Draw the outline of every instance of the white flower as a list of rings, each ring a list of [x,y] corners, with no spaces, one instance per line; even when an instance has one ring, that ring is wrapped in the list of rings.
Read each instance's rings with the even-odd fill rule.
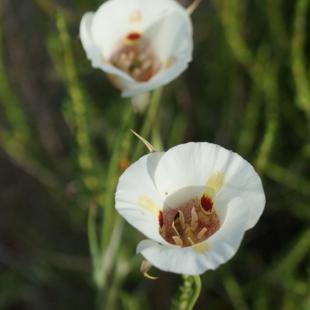
[[[116,209],[128,222],[150,239],[140,242],[137,248],[137,253],[141,253],[151,264],[162,270],[182,274],[194,275],[201,274],[210,269],[215,269],[228,260],[236,253],[246,230],[252,228],[258,220],[265,206],[265,197],[260,178],[249,163],[237,154],[227,150],[217,145],[208,143],[190,143],[174,147],[166,152],[157,152],[146,155],[129,167],[120,178],[116,193]]]
[[[192,38],[192,25],[186,10],[174,0],[110,0],[102,4],[96,12],[88,12],[83,16],[80,26],[80,37],[88,58],[91,62],[93,67],[101,69],[106,72],[114,85],[122,90],[122,96],[127,97],[150,91],[168,83],[181,74],[187,67],[190,61],[193,47]]]

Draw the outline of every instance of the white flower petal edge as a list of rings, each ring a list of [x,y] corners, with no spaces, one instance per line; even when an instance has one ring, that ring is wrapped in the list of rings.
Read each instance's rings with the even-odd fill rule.
[[[164,153],[150,153],[129,167],[120,178],[116,193],[116,208],[126,220],[150,239],[140,242],[136,253],[140,253],[155,266],[162,270],[186,274],[200,274],[209,269],[214,269],[231,258],[236,253],[245,231],[255,225],[262,213],[265,205],[265,197],[260,178],[251,165],[240,156],[217,145],[205,143],[188,143],[174,147]],[[167,237],[166,233],[171,234],[171,223],[177,221],[177,215],[180,209],[187,214],[186,225],[190,225],[194,215],[190,215],[195,207],[198,217],[198,230],[193,230],[194,245],[186,244],[186,237],[184,229],[181,238],[175,237]],[[204,239],[196,238],[204,227],[213,232]],[[210,207],[216,211],[205,216],[200,213],[199,204],[207,213]],[[215,231],[208,223],[216,223],[216,215],[220,221]],[[145,216],[145,209],[154,211]],[[209,218],[205,223],[205,217]]]
[[[258,220],[264,208],[265,202],[265,197],[261,181],[251,164],[250,164],[239,155],[218,145],[207,143],[187,143],[187,144],[176,146],[165,152],[155,172],[155,183],[160,194],[163,198],[167,198],[179,189],[194,186],[205,186],[214,172],[223,172],[224,181],[221,189],[216,197],[217,204],[225,206],[234,197],[239,197],[249,204],[250,212],[247,227],[248,229],[254,226]]]
[[[127,169],[125,174],[124,172],[119,180],[119,184],[117,189],[116,202],[116,207],[119,213],[133,226],[149,238],[161,243],[167,244],[167,242],[162,238],[158,232],[158,206],[163,206],[163,199],[158,195],[157,190],[152,179],[152,175],[163,153],[152,153],[153,156],[145,155]]]
[[[122,90],[122,97],[128,97],[152,90],[168,83],[182,73],[187,67],[190,61],[193,48],[192,35],[192,23],[185,9],[174,0],[110,0],[103,3],[95,13],[91,12],[85,14],[81,20],[80,29],[80,37],[87,56],[94,68],[99,68],[108,73],[113,84]],[[137,44],[138,50],[134,47],[130,50],[138,51],[137,60],[140,54],[148,53],[153,65],[152,72],[145,77],[137,78],[131,71],[125,70],[115,63],[119,61],[120,51],[124,47],[125,53],[129,53],[126,43],[126,36],[131,33],[140,33],[147,46]]]
[[[161,270],[180,274],[199,275],[203,273],[207,270],[213,270],[230,259],[236,252],[240,244],[245,231],[246,220],[248,215],[249,210],[240,198],[235,198],[228,204],[228,211],[224,222],[219,230],[212,236],[203,243],[206,247],[200,246],[204,249],[200,253],[199,249],[195,250],[195,246],[193,247],[163,246],[151,240],[145,240],[139,243],[137,249],[137,253],[142,255],[153,265]]]

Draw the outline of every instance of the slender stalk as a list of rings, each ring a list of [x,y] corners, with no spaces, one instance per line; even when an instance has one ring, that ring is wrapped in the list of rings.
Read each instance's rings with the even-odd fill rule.
[[[140,132],[139,131],[139,135],[147,140],[152,128],[154,125],[156,121],[157,113],[163,88],[157,88],[159,89],[154,90],[147,112],[143,125]],[[133,161],[137,160],[141,155],[144,145],[140,142],[137,146],[133,156]]]
[[[82,180],[85,186],[99,205],[103,205],[103,199],[99,189],[100,187],[100,182],[96,172],[98,169],[95,168],[95,158],[93,154],[92,146],[90,140],[87,113],[88,108],[85,95],[80,84],[74,58],[69,35],[65,19],[62,13],[58,12],[56,15],[56,23],[59,33],[60,41],[63,52],[63,73],[68,92],[71,98],[75,131],[75,135],[78,148],[78,152],[77,157],[79,166],[82,173]]]
[[[197,274],[196,276],[182,275],[182,276],[184,280],[183,284],[179,287],[180,292],[178,297],[173,301],[173,304],[172,309],[175,310],[192,310],[194,307],[199,297],[201,290],[201,281],[199,276]]]
[[[97,260],[99,252],[98,241],[96,230],[96,207],[95,203],[91,202],[89,209],[88,222],[88,239],[89,245],[92,261],[92,263],[95,269],[97,269]]]
[[[105,198],[104,213],[102,227],[102,236],[101,248],[103,252],[109,243],[111,232],[113,228],[115,215],[113,215],[114,211],[114,195],[115,189],[119,175],[119,168],[121,156],[121,151],[125,138],[128,137],[130,125],[134,120],[134,115],[132,106],[129,103],[125,108],[123,119],[121,121],[121,127],[118,136],[115,141],[112,156],[109,162],[109,168],[107,174],[107,184],[105,194],[106,200]]]
[[[241,288],[239,284],[234,277],[230,274],[225,277],[224,281],[224,285],[227,292],[229,296],[233,306],[236,310],[247,310],[249,309],[244,299],[243,293]]]
[[[284,258],[281,263],[280,263],[276,269],[276,271],[282,278],[286,275],[291,274],[294,270],[299,264],[309,252],[310,246],[310,229],[307,229],[300,235],[297,241],[293,247]]]
[[[6,73],[6,70],[3,57],[3,53],[4,49],[3,44],[4,35],[1,27],[0,28],[0,102],[4,109],[4,113],[9,124],[11,135],[9,139],[16,139],[16,143],[21,143],[28,146],[29,149],[32,141],[31,132],[27,118],[21,106],[19,99],[11,85]],[[26,151],[27,147],[23,149],[23,154],[30,155]],[[1,5],[0,8],[0,13],[2,13],[1,10]]]
[[[308,120],[308,126],[310,130],[310,83],[305,64],[306,62],[304,51],[304,47],[306,38],[305,33],[306,35],[307,9],[309,4],[309,0],[297,0],[296,3],[295,8],[293,33],[291,46],[292,68],[293,76],[295,84],[297,94],[296,95],[296,102],[299,107],[306,113]]]
[[[266,108],[265,118],[266,122],[266,127],[262,142],[261,143],[255,163],[255,166],[258,171],[259,172],[263,173],[270,157],[273,146],[274,146],[277,130],[279,126],[279,111],[278,86],[276,81],[277,79],[277,68],[270,63],[268,73],[265,74],[263,78],[263,90],[265,94]]]
[[[193,276],[193,278],[195,285],[195,289],[193,293],[193,295],[190,300],[188,306],[186,310],[190,310],[193,309],[200,295],[201,289],[201,281],[200,276],[196,275],[197,276]]]

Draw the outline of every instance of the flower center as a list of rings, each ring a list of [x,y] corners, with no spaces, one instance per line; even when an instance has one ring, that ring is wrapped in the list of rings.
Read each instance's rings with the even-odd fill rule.
[[[131,32],[126,36],[124,41],[121,46],[112,56],[110,60],[112,64],[128,74],[138,82],[143,82],[147,81],[156,74],[159,69],[160,65],[159,61],[154,54],[148,41],[143,37],[141,33],[137,32]]]
[[[161,236],[168,242],[183,247],[192,246],[205,240],[215,233],[220,227],[220,221],[216,212],[213,206],[213,199],[205,194],[198,198],[194,198],[174,209],[169,209],[161,211],[159,216],[160,232]]]

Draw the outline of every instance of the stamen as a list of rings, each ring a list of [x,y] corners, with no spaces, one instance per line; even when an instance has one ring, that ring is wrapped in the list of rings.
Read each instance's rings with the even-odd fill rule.
[[[191,222],[191,227],[193,231],[195,231],[198,225],[198,217],[194,207],[193,207],[191,211],[191,217],[192,215]]]
[[[179,210],[178,212],[181,226],[183,230],[186,228],[184,216],[182,211]]]
[[[137,58],[137,60],[141,61],[142,62],[147,59],[148,55],[145,53],[140,53]]]
[[[206,233],[208,229],[204,227],[198,234],[197,237],[199,239],[201,239],[205,233]]]
[[[126,53],[121,53],[120,56],[120,60],[119,58],[120,62],[121,62],[125,61],[127,57]]]
[[[135,55],[134,51],[130,51],[128,54],[128,59],[131,61],[134,59]]]
[[[156,74],[160,68],[160,64],[159,60],[154,53],[151,46],[146,38],[142,35],[144,34],[134,31],[126,35],[122,44],[119,50],[112,54],[112,56],[110,60],[112,64],[120,69],[126,73],[139,82],[145,82],[152,78]]]
[[[150,59],[148,59],[144,61],[141,66],[141,70],[143,71],[149,68],[150,66],[151,68],[152,62]]]
[[[172,237],[176,245],[180,246],[181,248],[183,246],[183,242],[180,237],[174,236]]]
[[[179,238],[180,236],[180,235],[175,226],[175,222],[173,220],[172,225],[172,227],[174,231],[178,236]]]
[[[142,72],[142,70],[138,68],[134,68],[136,69],[133,69],[132,73],[133,77],[138,78],[139,76]]]
[[[204,213],[200,211],[199,213],[198,211],[198,217],[199,221],[203,222],[202,223],[206,225],[209,224],[210,220],[209,216],[204,214]]]
[[[219,230],[220,226],[220,221],[213,204],[213,196],[209,195],[205,192],[202,196],[194,198],[177,206],[175,209],[169,208],[163,210],[163,227],[159,232],[164,239],[172,244],[184,247],[190,247],[200,243],[207,239]],[[202,207],[206,207],[207,211]]]

